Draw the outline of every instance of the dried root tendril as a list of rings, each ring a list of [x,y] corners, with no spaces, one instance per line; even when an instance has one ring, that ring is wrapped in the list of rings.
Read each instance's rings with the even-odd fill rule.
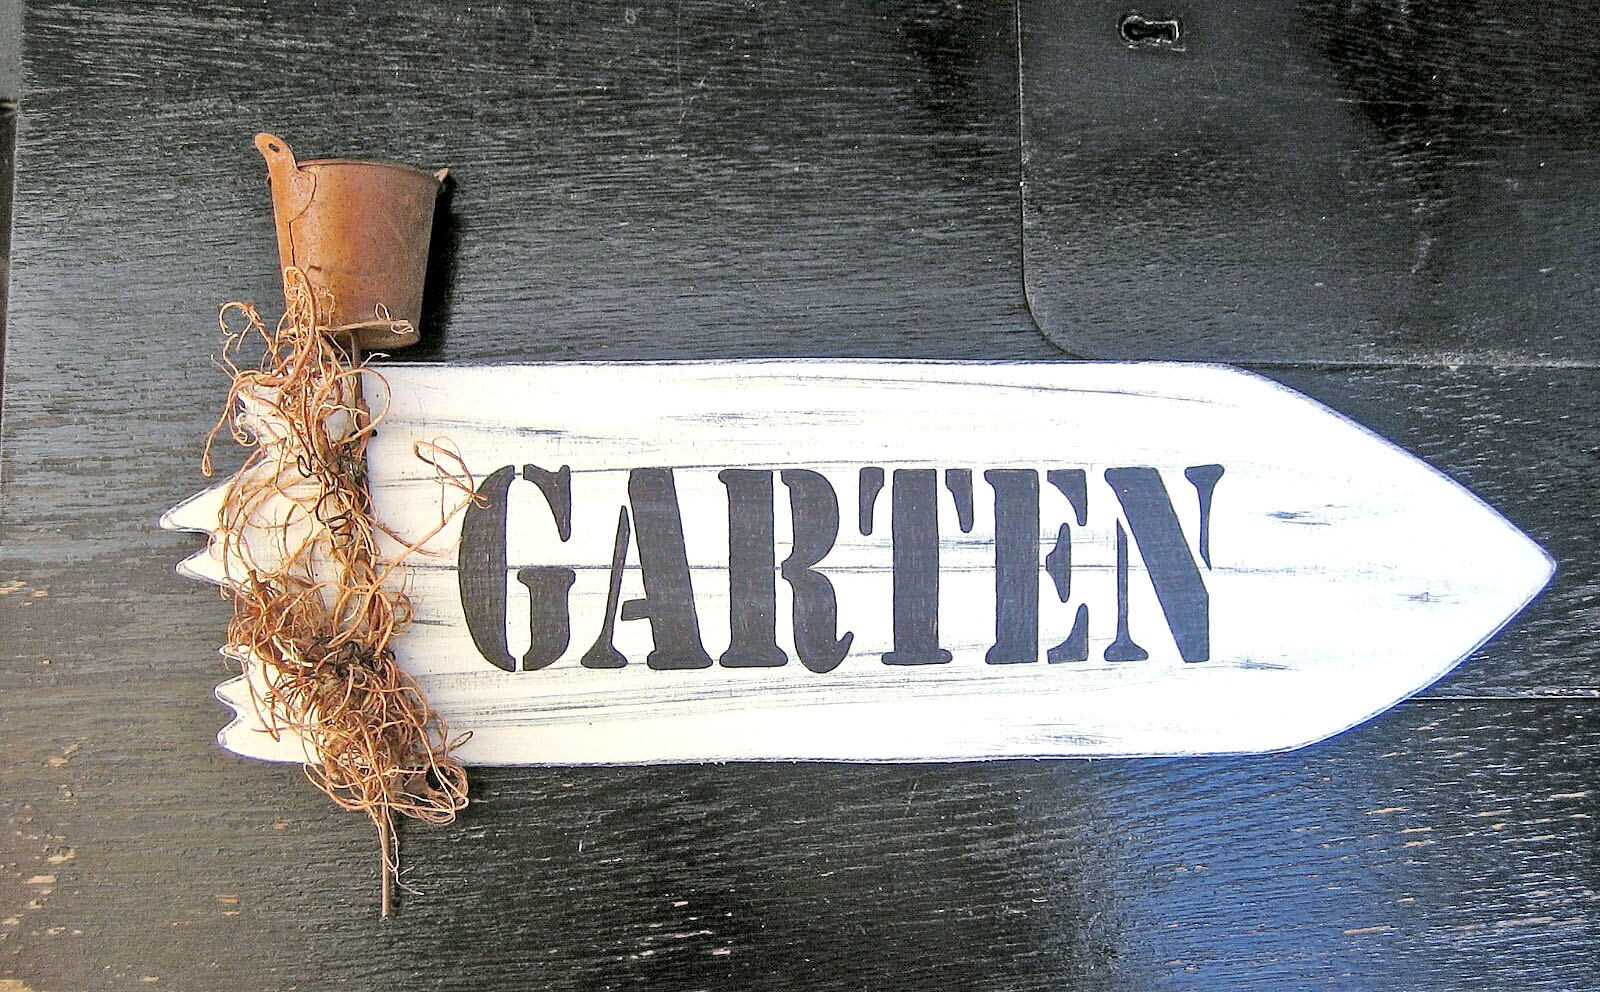
[[[390,644],[412,621],[407,594],[387,583],[395,568],[476,499],[471,476],[460,456],[442,439],[414,445],[414,454],[433,469],[441,491],[439,524],[421,538],[405,541],[374,520],[366,480],[365,450],[388,404],[386,395],[374,415],[362,399],[361,376],[388,387],[326,329],[332,300],[314,289],[300,269],[284,270],[286,313],[271,329],[251,303],[227,303],[218,314],[225,342],[218,362],[232,381],[224,411],[207,439],[202,471],[212,475],[212,446],[225,430],[250,453],[230,483],[216,539],[229,576],[223,590],[235,607],[227,638],[233,653],[261,667],[261,682],[247,678],[256,708],[275,738],[287,730],[306,742],[313,759],[304,766],[308,779],[343,809],[365,812],[377,828],[382,852],[383,914],[389,914],[391,880],[399,874],[395,814],[434,824],[449,824],[468,802],[466,770],[451,753],[466,737],[452,738],[414,680],[397,665]],[[401,551],[380,558],[379,534],[394,540]],[[240,361],[259,346],[263,354],[254,366]]]

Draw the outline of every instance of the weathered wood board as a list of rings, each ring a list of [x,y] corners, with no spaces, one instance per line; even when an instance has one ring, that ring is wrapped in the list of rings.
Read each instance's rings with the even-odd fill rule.
[[[927,760],[1033,756],[1239,753],[1292,749],[1344,730],[1436,680],[1515,615],[1550,579],[1553,561],[1498,514],[1432,468],[1326,408],[1264,378],[1225,367],[1175,364],[1032,364],[759,361],[724,363],[599,363],[493,367],[388,367],[369,375],[366,391],[385,416],[368,453],[375,512],[407,544],[434,530],[450,500],[413,447],[447,438],[476,478],[480,498],[407,562],[401,582],[414,600],[416,625],[398,641],[396,654],[452,728],[473,734],[460,753],[470,763],[597,763],[758,759]],[[240,714],[221,741],[243,755],[300,761],[300,742],[268,736],[241,680],[219,693]],[[169,512],[166,527],[215,529],[222,486]],[[244,573],[215,542],[183,563],[187,574],[220,582]]]

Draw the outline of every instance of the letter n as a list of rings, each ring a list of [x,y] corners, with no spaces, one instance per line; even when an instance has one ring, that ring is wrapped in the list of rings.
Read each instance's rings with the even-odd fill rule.
[[[1104,475],[1118,499],[1179,652],[1184,662],[1201,662],[1209,659],[1209,596],[1159,473],[1154,467],[1107,468]],[[1119,585],[1127,580],[1122,574]]]

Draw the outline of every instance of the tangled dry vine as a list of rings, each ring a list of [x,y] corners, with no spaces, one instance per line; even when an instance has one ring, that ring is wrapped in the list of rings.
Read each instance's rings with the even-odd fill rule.
[[[453,738],[416,683],[396,662],[392,644],[411,622],[411,601],[394,580],[396,567],[438,533],[475,498],[472,479],[460,457],[443,441],[414,445],[415,456],[433,468],[444,498],[437,527],[419,538],[402,539],[374,519],[366,474],[365,450],[387,407],[386,395],[375,414],[363,399],[362,380],[387,388],[350,343],[325,327],[332,301],[295,268],[284,270],[285,314],[270,328],[252,303],[224,304],[218,317],[225,340],[219,362],[232,379],[224,411],[207,439],[202,470],[211,476],[213,444],[224,430],[250,453],[229,484],[214,548],[228,567],[224,592],[235,608],[228,630],[229,653],[242,661],[257,710],[274,738],[288,732],[306,743],[306,777],[343,809],[365,812],[379,832],[383,915],[388,916],[399,865],[396,814],[432,824],[449,824],[467,803],[467,772],[452,753],[466,738]],[[253,365],[244,359],[259,347],[261,354]],[[380,534],[392,540],[380,549]]]

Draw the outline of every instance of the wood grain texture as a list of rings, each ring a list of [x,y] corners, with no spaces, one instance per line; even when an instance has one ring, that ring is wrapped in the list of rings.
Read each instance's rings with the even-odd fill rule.
[[[356,153],[454,169],[423,357],[447,361],[835,356],[1050,359],[1021,295],[1014,9],[917,3],[495,5],[175,2],[35,4],[29,12],[0,502],[1,871],[16,907],[0,922],[0,972],[38,990],[164,988],[220,991],[382,985],[488,989],[744,985],[1024,988],[1593,988],[1596,713],[1593,698],[1417,701],[1328,746],[1274,759],[855,768],[782,766],[487,772],[457,828],[405,834],[421,889],[389,927],[375,920],[376,859],[366,825],[336,814],[290,770],[243,763],[214,748],[224,605],[169,571],[191,541],[153,528],[160,510],[198,487],[199,442],[222,397],[222,379],[206,364],[222,299],[272,299],[273,239],[264,175],[248,136],[276,128],[305,155]],[[1561,560],[1555,583],[1521,621],[1432,692],[1468,696],[1595,696],[1597,395],[1588,367],[1362,367],[1293,364],[1270,373],[1374,428],[1472,488]],[[1570,50],[1511,48],[1527,81],[1584,70]],[[1508,266],[1534,265],[1526,237],[1511,239]],[[1534,183],[1525,204],[1536,219],[1548,204]]]
[[[1551,991],[1592,988],[1597,717],[1589,701],[1430,701],[1408,704],[1324,746],[1274,758],[895,766],[788,765],[480,771],[473,808],[456,828],[404,831],[414,894],[387,925],[375,918],[376,864],[366,826],[336,813],[290,769],[235,760],[208,742],[216,711],[207,699],[132,688],[94,696],[142,708],[170,731],[106,746],[126,720],[55,709],[8,715],[13,785],[33,795],[32,808],[7,811],[4,872],[21,924],[8,928],[6,965],[41,989],[135,989],[146,974],[182,989],[278,989],[399,984],[427,988],[755,987],[863,988],[1094,989],[1468,988],[1483,981]]]

